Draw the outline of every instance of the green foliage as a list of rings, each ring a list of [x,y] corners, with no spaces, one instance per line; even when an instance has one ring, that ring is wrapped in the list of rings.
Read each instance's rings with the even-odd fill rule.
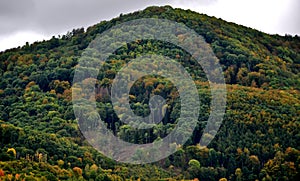
[[[76,29],[60,37],[52,37],[49,41],[37,42],[0,53],[0,180],[137,180],[182,179],[187,178],[204,180],[295,180],[299,177],[300,155],[299,149],[300,79],[300,37],[271,35],[188,10],[174,9],[169,6],[164,7],[152,7],[91,26],[86,31],[82,28]],[[107,158],[92,148],[82,137],[77,125],[78,121],[73,114],[71,86],[75,67],[82,52],[98,34],[119,23],[140,18],[163,18],[182,23],[194,30],[208,42],[222,65],[227,85],[227,107],[224,121],[216,137],[207,147],[202,148],[198,144],[209,115],[211,97],[208,83],[204,71],[186,51],[172,44],[154,40],[143,40],[129,43],[115,51],[99,72],[95,87],[98,112],[114,134],[126,141],[139,144],[148,143],[164,138],[173,130],[180,116],[180,97],[174,84],[166,78],[158,76],[145,76],[136,81],[130,90],[129,100],[134,113],[140,116],[146,116],[150,114],[149,102],[150,96],[159,95],[165,98],[167,103],[162,110],[154,110],[156,115],[163,120],[151,129],[139,130],[133,128],[134,121],[127,117],[129,124],[122,123],[114,112],[114,108],[111,103],[109,96],[112,81],[117,73],[127,62],[146,53],[163,55],[178,61],[192,77],[199,91],[199,97],[201,104],[198,124],[192,136],[185,145],[172,145],[179,148],[176,153],[156,163],[136,166],[118,163]],[[189,129],[181,129],[177,137],[190,133]],[[88,115],[90,121],[95,121],[97,111]],[[212,134],[203,134],[204,138],[210,138]],[[87,85],[92,80],[86,80]],[[193,101],[193,97],[188,98]]]

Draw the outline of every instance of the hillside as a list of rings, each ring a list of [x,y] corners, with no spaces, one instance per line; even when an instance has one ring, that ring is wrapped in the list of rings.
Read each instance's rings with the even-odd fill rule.
[[[144,10],[120,16],[110,21],[103,21],[85,30],[83,28],[75,29],[66,34],[47,41],[39,42],[8,50],[0,54],[0,180],[92,180],[110,180],[141,179],[145,180],[190,179],[197,178],[201,180],[253,180],[296,180],[300,171],[300,124],[300,37],[271,35],[252,29],[188,10],[174,9],[168,5],[163,7],[150,7]],[[146,117],[149,113],[149,95],[158,94],[165,98],[169,104],[162,122],[152,129],[138,130],[120,122],[114,111],[107,92],[112,81],[116,74],[125,63],[145,53],[155,53],[175,59],[186,68],[196,84],[201,102],[200,113],[196,129],[185,145],[177,145],[179,151],[160,161],[150,164],[136,165],[122,164],[107,158],[92,148],[80,132],[73,112],[72,97],[73,76],[80,57],[91,41],[99,34],[118,24],[140,18],[162,18],[184,24],[203,37],[209,43],[223,68],[227,89],[227,102],[226,113],[221,127],[216,136],[207,148],[201,148],[198,143],[209,115],[211,97],[208,82],[201,67],[197,65],[188,53],[176,46],[159,41],[149,40],[135,41],[118,49],[105,65],[105,69],[100,70],[96,84],[97,93],[96,97],[98,112],[112,131],[124,140],[133,143],[148,143],[165,137],[176,126],[180,110],[178,92],[170,81],[158,76],[146,77],[137,81],[130,90],[130,104],[135,113]],[[188,134],[188,130],[181,130],[181,134]]]

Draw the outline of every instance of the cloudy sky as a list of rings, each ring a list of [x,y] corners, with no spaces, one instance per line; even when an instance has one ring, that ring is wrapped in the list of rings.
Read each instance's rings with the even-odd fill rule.
[[[284,34],[300,35],[300,4],[300,0],[0,0],[0,51],[10,48],[24,45],[26,41],[31,43],[37,40],[48,39],[54,35],[61,35],[75,28],[86,27],[90,26],[104,20],[109,20],[121,14],[143,9],[151,5],[169,5],[180,8],[193,10],[202,13],[217,17],[232,22],[254,28],[267,33],[286,35]]]

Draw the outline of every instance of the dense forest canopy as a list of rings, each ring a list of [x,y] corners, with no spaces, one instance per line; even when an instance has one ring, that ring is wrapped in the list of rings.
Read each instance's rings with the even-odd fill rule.
[[[72,30],[65,35],[53,37],[48,41],[37,42],[5,51],[0,54],[0,180],[127,180],[173,180],[186,179],[213,180],[295,180],[299,178],[300,166],[300,124],[300,37],[270,35],[259,31],[188,10],[174,9],[168,5],[163,7],[150,7],[144,10],[120,16],[110,21],[103,21],[86,29],[82,28]],[[153,142],[167,136],[177,123],[181,107],[178,91],[171,81],[161,76],[145,76],[135,82],[129,93],[130,105],[136,115],[143,116],[149,115],[149,99],[151,95],[159,95],[165,98],[167,103],[163,113],[156,109],[157,113],[162,116],[162,122],[150,129],[139,130],[134,128],[134,120],[128,120],[129,124],[122,123],[114,112],[109,94],[112,82],[119,70],[131,60],[144,54],[157,54],[172,58],[180,63],[191,76],[197,87],[201,103],[197,125],[192,135],[184,145],[177,145],[178,151],[167,158],[151,164],[135,165],[119,163],[106,157],[93,148],[82,135],[78,127],[78,121],[73,114],[72,91],[74,71],[83,52],[97,35],[120,23],[141,18],[160,18],[182,23],[203,37],[210,46],[221,64],[227,86],[227,105],[223,123],[215,138],[207,147],[203,148],[198,144],[201,136],[208,139],[213,135],[202,134],[209,115],[211,97],[209,84],[203,70],[188,52],[179,47],[169,43],[153,40],[142,40],[128,43],[115,51],[99,72],[95,87],[98,113],[115,135],[127,142],[141,144]],[[190,130],[180,130],[178,137],[188,134]],[[93,121],[94,116],[91,112],[89,121]],[[136,156],[146,156],[140,151]],[[193,102],[193,97],[188,98]]]

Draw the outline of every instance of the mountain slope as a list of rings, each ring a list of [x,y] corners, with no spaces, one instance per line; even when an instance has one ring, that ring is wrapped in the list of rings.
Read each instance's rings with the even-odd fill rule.
[[[0,179],[14,177],[33,179],[34,177],[50,180],[65,180],[73,178],[101,180],[108,179],[113,180],[129,178],[135,179],[139,178],[156,180],[160,178],[198,178],[202,180],[217,180],[224,178],[231,180],[277,180],[295,180],[299,175],[300,103],[300,37],[270,35],[245,27],[187,10],[175,9],[168,6],[152,7],[116,18],[110,21],[105,21],[90,27],[85,32],[83,28],[74,30],[58,38],[54,37],[50,40],[27,45],[0,53],[0,136]],[[160,77],[150,77],[137,81],[131,92],[131,104],[136,113],[144,116],[149,114],[149,93],[154,92],[165,97],[170,105],[166,112],[163,122],[156,130],[149,130],[151,136],[145,140],[147,132],[134,130],[122,124],[113,112],[113,108],[107,95],[103,94],[107,88],[107,82],[111,81],[122,65],[142,53],[153,52],[176,59],[189,70],[198,88],[202,105],[198,125],[187,145],[181,145],[179,151],[165,159],[153,164],[137,166],[116,163],[96,151],[88,144],[79,131],[73,111],[71,99],[71,89],[75,67],[82,52],[97,35],[117,24],[136,18],[166,18],[181,23],[194,30],[208,42],[222,65],[227,85],[228,97],[225,119],[216,137],[206,149],[200,149],[197,145],[209,113],[210,98],[209,87],[201,67],[193,64],[189,54],[174,46],[161,42],[148,40],[133,42],[126,47],[121,47],[107,64],[107,69],[100,72],[96,87],[99,91],[96,97],[98,109],[108,126],[120,137],[128,142],[143,143],[165,137],[176,123],[180,107],[176,91],[171,83]],[[152,87],[145,87],[147,82],[151,82]]]

